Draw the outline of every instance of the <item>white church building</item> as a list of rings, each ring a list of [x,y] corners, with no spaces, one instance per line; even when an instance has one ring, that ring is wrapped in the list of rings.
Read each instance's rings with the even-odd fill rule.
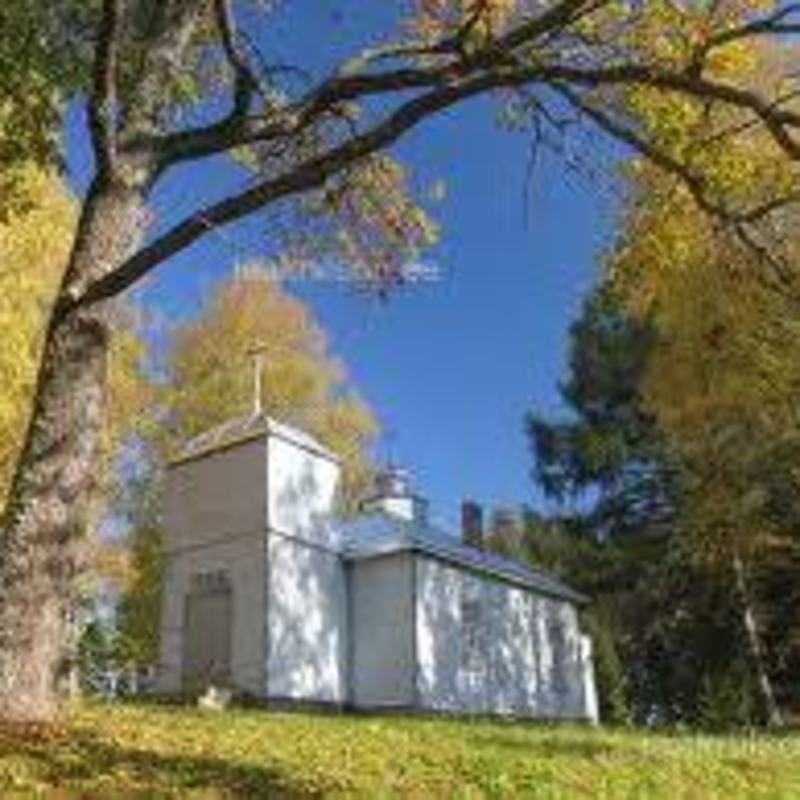
[[[425,501],[411,492],[404,474],[396,470],[382,473],[373,496],[356,519],[338,520],[335,511],[340,466],[337,457],[307,434],[259,414],[229,422],[190,441],[168,471],[165,514],[167,556],[158,687],[164,693],[190,692],[213,680],[262,700],[322,703],[353,709],[394,709],[501,714],[535,718],[597,721],[597,704],[590,641],[579,629],[578,608],[587,600],[553,576],[482,550],[481,511],[474,503],[463,504],[464,531],[456,537],[429,524]]]

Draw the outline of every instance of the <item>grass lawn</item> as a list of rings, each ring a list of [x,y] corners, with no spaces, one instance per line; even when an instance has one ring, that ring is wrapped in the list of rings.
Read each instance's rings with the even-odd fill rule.
[[[800,736],[741,738],[685,735],[673,736],[586,728],[403,717],[352,717],[236,710],[223,714],[172,707],[92,704],[71,709],[58,730],[38,731],[0,730],[0,797],[95,798],[310,798],[314,797],[419,798],[567,798],[667,800],[730,798],[800,798]]]

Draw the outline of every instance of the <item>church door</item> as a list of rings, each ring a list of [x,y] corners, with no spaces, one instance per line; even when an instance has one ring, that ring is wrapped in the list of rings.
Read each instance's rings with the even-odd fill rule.
[[[183,689],[188,692],[203,691],[208,685],[225,686],[231,683],[231,637],[233,604],[231,584],[226,572],[205,573],[194,576],[185,604],[183,663]]]

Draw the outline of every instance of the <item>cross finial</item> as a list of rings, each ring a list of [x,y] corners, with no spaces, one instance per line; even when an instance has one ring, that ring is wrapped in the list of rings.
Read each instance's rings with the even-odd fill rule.
[[[262,396],[261,375],[263,368],[263,359],[266,349],[266,345],[254,345],[247,350],[247,355],[253,358],[253,414],[256,415],[260,414],[262,410]]]
[[[396,429],[392,426],[387,426],[384,431],[383,436],[383,442],[385,450],[387,466],[390,467],[394,466],[395,456],[396,456],[395,449],[397,434]]]

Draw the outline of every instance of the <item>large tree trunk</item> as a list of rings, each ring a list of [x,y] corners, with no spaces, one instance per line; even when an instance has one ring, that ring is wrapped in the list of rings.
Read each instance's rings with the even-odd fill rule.
[[[743,627],[746,641],[765,715],[766,722],[769,727],[780,727],[783,723],[782,715],[776,701],[771,681],[767,672],[761,639],[757,621],[749,591],[743,563],[741,558],[737,553],[734,557],[734,570],[741,609]]]
[[[6,503],[0,543],[0,717],[27,721],[52,719],[58,707],[56,679],[69,637],[68,619],[75,580],[83,568],[84,539],[91,522],[102,456],[103,431],[106,403],[106,366],[109,337],[108,321],[99,307],[71,309],[66,301],[77,296],[86,285],[115,265],[140,241],[143,230],[144,197],[141,188],[93,186],[87,197],[69,263],[45,334],[32,415]]]

